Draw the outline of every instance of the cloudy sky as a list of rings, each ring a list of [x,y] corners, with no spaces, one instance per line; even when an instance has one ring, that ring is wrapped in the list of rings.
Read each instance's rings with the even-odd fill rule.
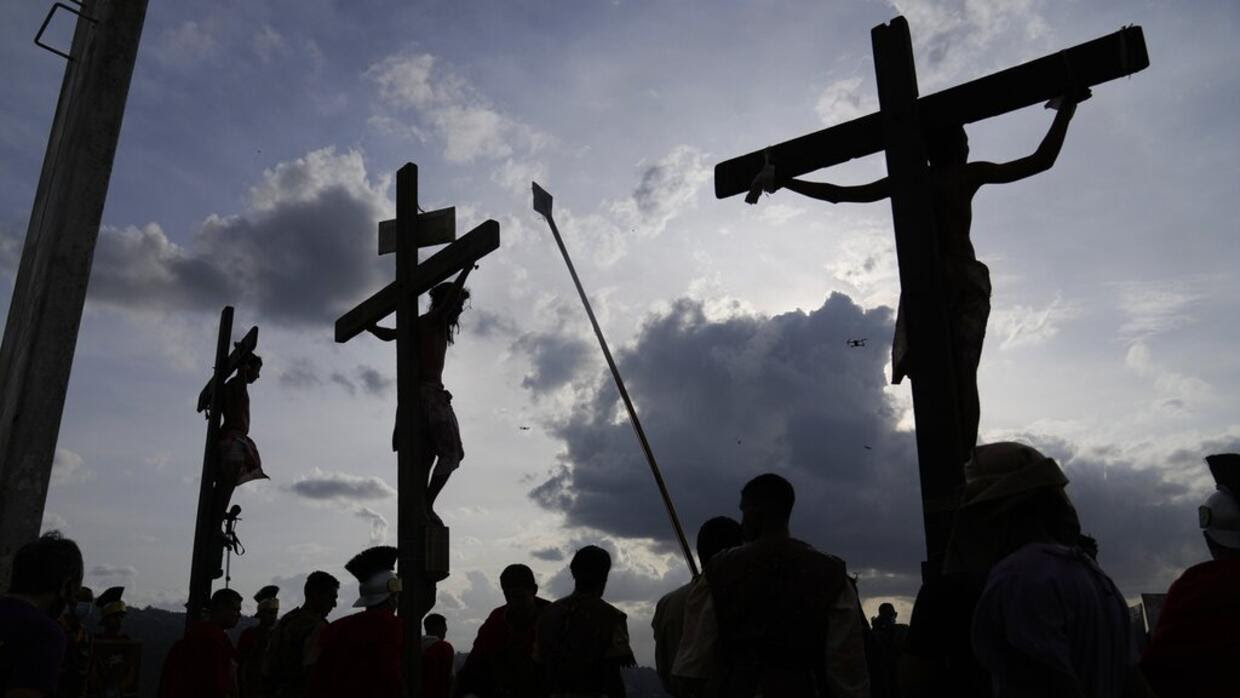
[[[854,0],[846,2],[433,2],[230,2],[150,4],[94,265],[44,522],[82,542],[92,585],[126,584],[129,602],[175,608],[184,600],[205,424],[192,408],[210,369],[219,307],[235,304],[237,334],[257,323],[266,373],[253,388],[253,433],[272,479],[238,489],[247,555],[234,563],[234,585],[247,592],[274,580],[295,605],[304,573],[320,567],[345,578],[341,564],[362,546],[395,540],[395,461],[388,447],[395,400],[393,348],[365,335],[341,346],[332,342],[332,320],[392,277],[392,259],[375,256],[376,221],[393,215],[393,171],[409,160],[420,165],[422,207],[457,206],[459,231],[496,218],[503,243],[469,279],[474,296],[444,376],[461,419],[466,458],[439,503],[452,532],[452,576],[441,587],[440,605],[461,650],[498,597],[497,572],[512,561],[531,563],[550,597],[567,591],[566,563],[577,545],[599,541],[617,553],[610,596],[626,610],[640,658],[651,662],[648,622],[655,598],[688,579],[650,477],[548,229],[530,209],[529,180],[536,179],[556,196],[556,217],[617,356],[687,528],[736,509],[739,486],[763,470],[785,473],[799,489],[795,533],[849,561],[871,613],[880,598],[911,599],[922,548],[908,384],[890,387],[889,342],[898,287],[888,204],[830,206],[781,192],[754,205],[712,198],[715,162],[866,113],[876,105],[868,29],[901,13],[910,19],[923,94],[1135,24],[1144,26],[1152,67],[1101,87],[1079,111],[1054,170],[1022,183],[985,189],[975,201],[973,239],[994,280],[993,312],[980,374],[983,440],[1021,438],[1061,460],[1102,562],[1129,596],[1158,590],[1204,554],[1193,511],[1210,486],[1201,456],[1240,448],[1234,387],[1240,378],[1237,213],[1240,155],[1234,128],[1240,7],[1228,0],[1186,3]],[[0,17],[0,301],[6,309],[65,63],[31,44],[46,3],[5,3]],[[1052,117],[1037,106],[969,128],[974,158],[1001,161],[1032,152]],[[856,183],[883,175],[882,159],[873,156],[817,175]],[[66,44],[71,27],[61,14],[51,39]]]

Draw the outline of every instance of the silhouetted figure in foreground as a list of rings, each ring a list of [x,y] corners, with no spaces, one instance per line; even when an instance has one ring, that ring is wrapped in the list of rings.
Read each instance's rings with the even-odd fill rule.
[[[398,606],[402,580],[394,573],[398,550],[390,545],[368,548],[351,559],[344,567],[359,581],[359,597],[352,605],[364,611],[333,621],[322,634],[321,653],[315,668],[310,695],[325,698],[348,695],[385,697],[402,695],[403,685],[400,658],[403,645],[403,621],[395,615]]]
[[[1171,585],[1150,643],[1141,660],[1141,668],[1151,687],[1161,696],[1193,696],[1201,698],[1235,696],[1240,689],[1240,681],[1237,677],[1237,663],[1240,659],[1240,454],[1212,455],[1206,458],[1218,488],[1199,509],[1200,524],[1212,559],[1189,568]]]
[[[983,185],[1013,182],[1051,169],[1062,147],[1068,126],[1078,102],[1090,96],[1088,89],[1053,100],[1047,106],[1058,110],[1051,127],[1034,154],[1007,163],[968,162],[968,139],[962,125],[947,127],[927,135],[926,144],[938,236],[943,288],[947,303],[963,444],[961,462],[967,461],[976,442],[980,410],[976,379],[990,307],[991,287],[988,268],[977,260],[970,237],[972,198]],[[831,202],[875,202],[892,195],[887,177],[861,186],[844,186],[780,177],[777,163],[764,170],[756,183],[770,193],[783,188],[814,198]],[[893,344],[893,383],[900,383],[906,374],[916,379],[918,370],[938,371],[935,366],[918,367],[916,349],[909,347],[901,302]]]
[[[326,616],[336,607],[340,583],[334,576],[322,571],[313,571],[307,578],[303,588],[304,604],[285,614],[275,625],[271,632],[264,658],[263,678],[267,693],[274,698],[301,698],[307,694],[307,680],[318,658],[320,635],[327,626]]]
[[[537,596],[538,588],[532,569],[522,564],[513,564],[505,568],[500,575],[500,585],[506,604],[493,610],[479,629],[472,648],[458,677],[457,696],[475,695],[479,698],[540,698],[547,694],[544,671],[533,659],[536,623],[542,612],[551,602]]]
[[[0,596],[0,662],[0,696],[16,695],[34,698],[50,698],[56,695],[68,639],[57,619],[75,604],[83,576],[83,559],[77,544],[52,530],[20,548],[14,558],[7,594]]]
[[[454,282],[443,282],[430,290],[431,304],[428,312],[418,318],[418,396],[421,419],[419,424],[408,424],[403,408],[398,404],[392,448],[398,451],[398,435],[401,428],[414,428],[421,444],[420,455],[422,462],[419,466],[429,478],[426,497],[426,509],[431,522],[442,523],[433,510],[435,500],[464,457],[458,422],[451,404],[452,396],[444,387],[442,377],[448,347],[452,344],[459,329],[459,320],[470,294],[463,284],[473,267],[467,267]],[[398,330],[375,325],[367,329],[371,334],[385,342],[397,340]]]
[[[425,632],[422,638],[422,663],[421,667],[422,689],[421,698],[447,698],[451,697],[454,674],[455,651],[452,645],[446,641],[447,626],[445,617],[440,614],[434,613],[426,616],[423,623]]]
[[[85,625],[94,613],[94,595],[90,588],[84,586],[79,589],[76,604],[62,614],[60,621],[68,639],[68,644],[60,677],[57,696],[68,698],[81,698],[85,696],[92,655],[93,640]]]
[[[997,535],[992,539],[1002,559],[992,568],[973,615],[972,642],[979,663],[989,672],[995,698],[1014,696],[1087,696],[1091,698],[1117,698],[1122,695],[1133,668],[1128,607],[1118,589],[1092,558],[1076,546],[1081,532],[1077,513],[1066,494],[1067,479],[1054,461],[1024,444],[993,444],[993,451],[973,463],[982,470],[972,478],[973,490],[966,493],[966,505],[978,508]]]
[[[713,613],[703,612],[711,598],[706,575],[700,575],[695,579],[662,597],[657,604],[652,624],[654,628],[656,668],[666,691],[675,697],[706,695],[717,695],[723,676],[717,653],[718,629]],[[719,552],[744,544],[742,525],[730,517],[721,516],[707,520],[698,531],[696,546],[700,564],[704,569]]]
[[[626,692],[619,669],[635,666],[636,661],[629,643],[626,615],[602,599],[611,565],[610,555],[603,549],[590,545],[578,550],[569,567],[576,585],[572,594],[549,605],[542,613],[537,623],[535,657],[545,668],[550,696],[623,698]]]
[[[192,625],[183,637],[173,645],[164,661],[159,687],[159,698],[235,698],[238,694],[235,666],[237,655],[227,632],[236,626],[241,616],[242,596],[234,590],[225,588],[212,593],[207,609],[207,618]]]
[[[700,609],[705,619],[685,621],[703,632],[713,614],[718,626],[718,650],[724,672],[721,696],[751,698],[757,694],[793,698],[824,696],[868,697],[868,677],[864,651],[864,619],[855,589],[848,578],[844,561],[791,537],[788,526],[796,495],[790,482],[770,472],[747,482],[741,493],[742,524],[747,544],[716,554],[704,568],[712,600]]]
[[[98,632],[92,637],[91,658],[86,694],[92,698],[126,698],[137,695],[141,654],[141,644],[131,639],[121,628],[129,608],[123,600],[124,586],[115,586],[105,590],[94,601],[101,615]]]
[[[278,586],[268,585],[261,588],[254,596],[257,606],[256,617],[258,624],[244,630],[238,640],[238,669],[241,698],[262,698],[268,695],[262,680],[263,661],[279,611]]]
[[[893,604],[886,602],[879,605],[878,615],[871,619],[870,643],[867,654],[867,663],[870,674],[871,698],[897,698],[900,694],[898,688],[898,678],[899,662],[907,636],[908,625],[897,622],[898,614]]]
[[[123,600],[124,586],[115,586],[107,589],[96,598],[94,602],[100,613],[99,631],[95,634],[97,638],[114,639],[125,639],[129,638],[121,629],[128,610],[127,606]]]

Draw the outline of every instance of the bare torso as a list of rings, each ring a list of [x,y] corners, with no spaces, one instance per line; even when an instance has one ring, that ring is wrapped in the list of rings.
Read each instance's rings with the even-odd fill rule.
[[[439,313],[429,312],[419,317],[419,354],[420,362],[418,375],[420,382],[441,385],[448,343],[448,326],[445,318]]]
[[[950,258],[973,260],[976,258],[970,235],[972,215],[971,206],[972,199],[979,186],[970,175],[970,164],[965,164],[930,170],[930,178],[935,200],[935,213],[938,230],[940,252]]]

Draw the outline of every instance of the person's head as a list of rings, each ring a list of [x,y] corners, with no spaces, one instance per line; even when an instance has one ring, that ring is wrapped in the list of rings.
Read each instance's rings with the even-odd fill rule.
[[[517,563],[508,566],[500,573],[500,586],[509,610],[524,612],[532,609],[538,591],[538,587],[533,572],[527,565]]]
[[[433,613],[426,616],[423,623],[426,635],[430,636],[434,636],[442,639],[446,638],[447,626],[445,616]]]
[[[80,549],[74,541],[63,537],[58,531],[49,531],[34,541],[22,546],[14,557],[8,593],[27,597],[54,618],[58,618],[64,611],[75,603],[83,577],[83,561]]]
[[[575,591],[583,593],[596,593],[601,595],[605,588],[611,564],[611,557],[607,551],[597,546],[587,545],[576,552],[570,564],[570,571],[575,583]]]
[[[926,141],[927,157],[931,167],[939,167],[963,164],[967,161],[969,153],[968,138],[963,125],[950,125],[932,129],[927,135]]]
[[[463,286],[456,294],[452,293],[456,285],[452,282],[443,282],[432,288],[429,293],[431,300],[430,311],[435,312],[441,312],[447,321],[449,330],[447,340],[451,343],[459,327],[459,319],[470,296],[469,290]]]
[[[779,535],[787,533],[789,521],[795,501],[795,492],[793,486],[785,478],[773,473],[767,473],[750,480],[742,489],[740,507],[742,514],[742,526],[746,539],[753,540],[766,535]]]
[[[73,615],[80,621],[84,621],[92,615],[94,607],[94,593],[89,587],[81,586],[76,597],[76,605],[73,611]]]
[[[255,594],[254,599],[257,604],[256,618],[259,620],[260,626],[269,627],[275,623],[279,610],[279,601],[278,597],[279,587],[275,585],[268,585],[263,587]]]
[[[208,604],[208,618],[210,622],[223,630],[229,630],[236,626],[241,618],[242,596],[234,590],[227,588],[222,588],[213,593]]]
[[[334,576],[326,572],[317,570],[309,574],[303,588],[306,608],[325,617],[336,607],[340,583]]]
[[[894,605],[888,602],[884,602],[879,605],[878,613],[879,617],[887,620],[891,622],[894,622],[898,615]]]
[[[1218,487],[1198,510],[1200,526],[1211,556],[1216,560],[1240,558],[1240,454],[1217,454],[1205,458]]]
[[[346,563],[345,568],[359,581],[359,598],[353,603],[353,607],[380,610],[395,610],[399,602],[399,594],[402,589],[402,579],[394,572],[398,555],[397,548],[390,546],[377,546],[367,549],[355,556]]]
[[[741,545],[744,541],[743,533],[741,524],[730,517],[718,516],[707,521],[700,527],[695,545],[701,566],[705,567],[712,557],[723,550]]]
[[[242,367],[240,371],[247,383],[253,383],[259,378],[263,364],[263,360],[259,355],[251,354],[248,360]]]

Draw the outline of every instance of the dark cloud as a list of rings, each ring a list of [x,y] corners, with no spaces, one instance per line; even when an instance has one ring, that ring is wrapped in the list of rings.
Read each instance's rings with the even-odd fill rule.
[[[357,378],[363,389],[369,394],[379,396],[385,394],[392,385],[394,381],[373,367],[363,365],[359,365],[356,371]]]
[[[736,515],[740,487],[753,476],[768,471],[781,473],[797,486],[797,503],[792,522],[794,534],[840,556],[887,594],[914,594],[924,550],[914,437],[897,429],[898,411],[885,393],[887,352],[884,341],[859,349],[847,347],[846,338],[890,336],[893,315],[888,307],[864,311],[844,295],[832,294],[819,309],[770,317],[737,316],[720,321],[708,321],[699,302],[680,299],[668,313],[647,320],[633,344],[618,354],[618,361],[691,541],[702,521],[719,514]],[[1085,526],[1099,539],[1102,561],[1127,591],[1164,590],[1168,574],[1201,555],[1191,494],[1156,471],[1135,469],[1102,450],[1080,452],[1063,442],[1031,435],[1026,441],[1059,459],[1072,480],[1069,493],[1078,503]],[[566,513],[568,526],[588,527],[621,538],[643,540],[666,552],[677,551],[666,515],[644,459],[608,377],[601,375],[595,389],[550,431],[565,445],[559,465],[530,492],[537,504]]]
[[[297,495],[311,500],[331,500],[362,501],[384,499],[395,495],[396,491],[381,478],[373,476],[364,477],[337,472],[325,472],[316,470],[313,474],[305,476],[288,486],[287,489]]]
[[[337,371],[330,374],[329,379],[331,382],[335,383],[343,388],[351,395],[356,393],[357,388],[354,382],[342,372]]]
[[[560,561],[564,559],[564,553],[559,547],[549,547],[545,548],[532,550],[530,553],[535,558],[548,561]]]
[[[307,388],[320,385],[322,381],[312,363],[308,359],[303,358],[295,360],[284,368],[278,376],[278,383],[287,388]]]
[[[531,363],[531,371],[522,379],[522,385],[538,394],[542,394],[560,387],[572,380],[589,359],[591,349],[589,344],[577,337],[556,332],[530,333],[521,336],[513,344],[511,348],[528,356]]]
[[[102,230],[96,250],[89,295],[92,301],[130,309],[214,311],[226,303],[245,307],[268,321],[288,326],[328,324],[379,285],[381,264],[374,252],[376,221],[382,217],[378,197],[368,188],[359,155],[319,151],[299,160],[278,166],[254,192],[255,203],[241,216],[210,216],[193,235],[188,245],[177,245],[156,225]]]

